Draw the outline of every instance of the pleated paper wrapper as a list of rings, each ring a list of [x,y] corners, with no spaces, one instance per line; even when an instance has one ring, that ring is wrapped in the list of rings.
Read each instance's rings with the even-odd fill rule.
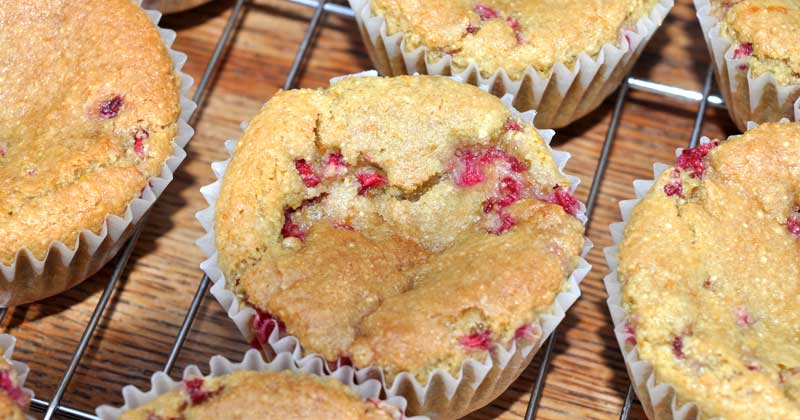
[[[417,73],[431,75],[454,76],[460,80],[483,88],[499,97],[509,94],[513,96],[513,106],[520,111],[537,110],[535,125],[540,128],[560,128],[584,116],[599,106],[606,97],[614,91],[631,69],[649,40],[659,27],[674,4],[674,0],[658,0],[651,11],[640,18],[632,28],[623,30],[619,39],[619,45],[608,43],[602,46],[599,53],[592,57],[584,53],[580,54],[574,64],[556,63],[544,77],[529,65],[521,79],[513,80],[503,68],[488,77],[483,76],[473,61],[464,69],[455,68],[452,64],[452,56],[445,54],[435,63],[428,59],[429,48],[421,46],[411,51],[404,45],[404,32],[388,34],[385,18],[372,14],[369,0],[349,0],[369,55],[373,63],[383,75],[393,76]]]
[[[242,362],[232,362],[224,357],[219,355],[211,357],[209,365],[210,370],[207,376],[195,365],[187,366],[183,373],[183,379],[189,379],[204,376],[219,377],[239,371],[275,372],[282,371],[303,372],[330,379],[337,380],[353,390],[364,399],[381,399],[381,384],[377,381],[368,381],[357,384],[353,382],[352,368],[345,366],[331,373],[325,371],[322,360],[305,360],[297,363],[291,354],[287,353],[280,354],[269,363],[265,361],[259,351],[252,349],[244,354]],[[171,379],[165,372],[157,372],[151,376],[149,391],[143,391],[131,385],[125,386],[122,390],[124,404],[120,407],[115,407],[108,405],[102,405],[96,409],[96,413],[100,420],[116,420],[126,412],[146,404],[167,393],[183,388],[183,382]],[[403,413],[406,408],[406,401],[401,397],[392,397],[384,401]],[[425,417],[401,417],[410,420],[429,420]],[[332,413],[332,420],[336,413]]]

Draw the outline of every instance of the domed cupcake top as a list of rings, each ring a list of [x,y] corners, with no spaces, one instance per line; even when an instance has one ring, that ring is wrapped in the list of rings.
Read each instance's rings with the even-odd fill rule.
[[[654,364],[657,382],[675,385],[680,401],[697,402],[706,418],[721,417],[728,419],[767,418],[797,418],[800,414],[800,334],[800,216],[800,123],[768,123],[721,143],[715,141],[681,152],[675,168],[665,171],[634,209],[619,250],[618,276],[622,284],[623,300],[640,359]]]
[[[225,172],[216,209],[214,230],[220,265],[230,286],[244,303],[259,309],[252,325],[255,344],[263,343],[275,327],[298,338],[303,347],[332,361],[353,362],[356,366],[381,365],[389,376],[408,370],[424,379],[431,370],[439,367],[455,373],[467,357],[482,357],[494,343],[505,344],[517,337],[537,340],[536,315],[548,309],[577,264],[583,241],[583,226],[574,216],[581,206],[569,193],[567,178],[560,174],[546,145],[535,129],[514,117],[499,99],[477,88],[445,78],[408,76],[393,78],[347,78],[324,90],[299,90],[278,93],[250,123]]]
[[[485,78],[501,68],[505,69],[512,79],[520,79],[529,65],[541,74],[547,74],[556,62],[571,66],[582,52],[593,58],[605,44],[619,45],[623,29],[631,29],[638,19],[650,12],[655,4],[655,0],[606,0],[572,1],[540,0],[523,2],[504,0],[485,1],[419,0],[371,0],[372,13],[386,18],[388,34],[403,32],[406,49],[410,51],[420,46],[425,46],[432,50],[428,61],[435,62],[444,54],[450,54],[457,68],[464,68],[474,61]]]
[[[310,374],[285,371],[237,371],[228,375],[215,377],[196,377],[184,379],[180,389],[164,394],[149,402],[123,414],[119,420],[215,419],[232,418],[247,420],[291,419],[306,420],[328,418],[351,420],[399,420],[403,416],[398,408],[379,400],[365,400],[350,388],[332,379],[324,379]]]
[[[81,229],[98,231],[109,214],[121,214],[132,199],[139,196],[149,177],[159,174],[164,161],[172,152],[172,140],[176,134],[179,109],[179,82],[164,43],[148,16],[135,4],[126,0],[76,2],[61,0],[48,3],[12,1],[0,7],[0,66],[4,71],[0,81],[0,177],[4,183],[0,194],[0,263],[10,264],[20,248],[30,249],[37,258],[42,258],[53,240],[73,246]]]

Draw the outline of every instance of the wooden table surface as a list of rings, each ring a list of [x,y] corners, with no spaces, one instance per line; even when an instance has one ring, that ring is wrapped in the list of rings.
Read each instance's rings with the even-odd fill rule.
[[[204,232],[193,216],[206,205],[198,189],[214,180],[209,163],[225,158],[224,140],[240,136],[239,122],[250,118],[284,82],[313,10],[281,0],[256,0],[248,3],[225,55],[195,116],[196,135],[188,147],[188,157],[158,203],[154,206],[133,255],[64,398],[63,405],[91,412],[99,403],[121,404],[121,386],[128,384],[149,388],[149,375],[162,368],[202,275],[198,265],[205,258],[194,243]],[[583,294],[561,325],[538,415],[540,419],[617,419],[629,381],[612,331],[602,279],[608,272],[601,249],[611,244],[607,225],[620,219],[617,202],[633,197],[632,180],[651,176],[652,162],[672,162],[674,149],[687,144],[698,104],[676,102],[651,94],[632,91],[625,105],[617,135],[588,234],[595,246],[587,258],[594,268],[582,285]],[[51,399],[111,272],[110,265],[80,286],[57,297],[10,310],[2,327],[19,339],[15,356],[32,367],[28,382],[40,399]],[[699,91],[709,60],[691,2],[680,0],[651,42],[633,72],[635,76]],[[328,14],[297,83],[301,87],[324,87],[331,77],[372,68],[352,19]],[[160,24],[179,33],[174,47],[190,57],[184,71],[199,80],[234,4],[232,0],[218,0],[187,13],[165,17]],[[220,354],[239,360],[247,345],[219,305],[210,295],[204,302],[172,376],[177,378],[186,364],[206,365],[210,356]],[[576,195],[585,201],[612,112],[613,95],[596,112],[557,132],[553,146],[574,154],[566,169],[582,178]],[[495,402],[471,415],[470,419],[522,419],[540,363],[540,354],[520,379]],[[734,133],[735,129],[724,110],[710,108],[702,133],[713,138]],[[637,404],[631,419],[645,419]]]

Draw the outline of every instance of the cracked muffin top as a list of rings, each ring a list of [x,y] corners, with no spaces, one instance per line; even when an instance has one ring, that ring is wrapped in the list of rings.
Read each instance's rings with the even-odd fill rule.
[[[179,109],[179,80],[173,69],[172,62],[155,26],[143,11],[129,0],[52,0],[45,2],[9,1],[0,8],[0,165],[0,177],[3,181],[0,198],[0,263],[10,264],[19,249],[26,248],[42,259],[52,241],[61,241],[71,248],[82,229],[98,232],[108,214],[121,215],[131,200],[138,196],[151,176],[159,174],[164,161],[172,152],[172,141],[176,134]]]
[[[0,356],[0,418],[11,420],[24,420],[26,411],[27,411],[30,403],[30,396],[24,391],[20,385],[17,373],[9,363],[9,362]],[[0,355],[4,349],[0,348]]]
[[[800,244],[800,123],[767,123],[721,143],[716,141],[680,153],[676,167],[663,173],[642,200],[636,205],[619,249],[619,277],[623,287],[623,305],[629,316],[629,343],[638,345],[639,358],[654,363],[657,381],[675,385],[680,402],[697,402],[705,418],[747,419],[758,418],[800,419]]]
[[[720,18],[721,34],[733,43],[733,58],[749,58],[748,63],[753,79],[767,73],[772,73],[780,85],[800,85],[800,21],[800,0],[712,0],[713,13]]]
[[[521,1],[501,0],[473,1],[469,0],[371,0],[373,14],[385,17],[388,35],[403,31],[406,50],[411,51],[419,47],[428,47],[428,61],[436,63],[444,54],[451,54],[455,68],[463,70],[472,62],[476,63],[482,75],[488,77],[503,67],[512,79],[521,79],[528,65],[544,76],[558,62],[571,68],[581,52],[594,58],[606,42],[619,47],[623,29],[634,29],[637,20],[651,12],[657,0],[596,0],[574,1],[550,0]]]
[[[390,404],[374,399],[365,400],[350,388],[332,379],[325,379],[309,374],[286,371],[274,372],[238,371],[228,375],[216,377],[198,377],[185,379],[180,389],[162,395],[150,402],[123,414],[119,420],[218,419],[262,420],[282,420],[287,419],[310,420],[329,418],[348,420],[398,420],[402,418],[401,411]]]
[[[346,78],[325,90],[296,90],[277,93],[250,123],[226,169],[215,211],[215,237],[220,264],[230,287],[242,301],[260,311],[252,322],[254,344],[263,343],[277,324],[281,333],[297,336],[306,350],[318,353],[330,361],[351,362],[358,366],[381,365],[389,377],[399,371],[412,371],[422,379],[435,367],[456,373],[465,357],[483,357],[493,343],[507,343],[516,336],[534,339],[538,333],[537,314],[548,309],[575,267],[584,241],[582,224],[574,217],[581,205],[569,194],[567,179],[560,174],[546,145],[535,129],[514,117],[499,99],[477,88],[440,77],[408,76],[393,78]]]

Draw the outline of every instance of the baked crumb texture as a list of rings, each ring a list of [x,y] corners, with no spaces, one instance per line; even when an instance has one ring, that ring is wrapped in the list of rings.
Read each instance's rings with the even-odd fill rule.
[[[23,389],[17,372],[4,357],[0,357],[0,418],[11,420],[25,420],[25,414],[29,407],[31,398],[30,392]],[[0,353],[4,353],[4,349],[0,348]]]
[[[58,241],[73,247],[81,230],[100,231],[107,215],[121,215],[132,200],[140,195],[149,177],[160,174],[166,158],[172,154],[179,112],[179,79],[163,41],[149,17],[133,2],[126,0],[55,0],[46,2],[10,1],[0,6],[0,67],[4,70],[0,82],[0,179],[4,180],[0,194],[0,263],[10,266],[19,250],[28,248],[37,259],[42,259],[53,241]]]
[[[347,420],[398,420],[402,418],[401,412],[395,407],[376,399],[365,400],[353,390],[333,379],[321,378],[310,374],[287,371],[237,371],[224,376],[192,377],[184,379],[179,389],[161,395],[148,403],[122,414],[119,420],[218,419],[262,420],[305,419],[333,418]]]
[[[653,363],[657,382],[675,386],[679,403],[695,402],[702,411],[701,418],[750,419],[800,419],[800,243],[800,123],[766,123],[721,143],[714,141],[680,153],[676,166],[665,171],[633,210],[618,252],[618,274],[622,287],[622,305],[628,316],[626,346],[637,345],[639,359]]]
[[[733,42],[733,54],[735,58],[749,57],[748,64],[753,79],[767,73],[772,74],[780,85],[800,85],[800,21],[800,0],[712,0],[713,11],[720,19],[721,34]]]
[[[521,79],[529,65],[542,75],[546,75],[557,62],[572,68],[581,52],[591,57],[598,54],[604,44],[620,45],[623,29],[632,29],[638,19],[652,10],[657,0],[606,0],[572,1],[546,0],[526,1],[498,0],[494,1],[410,0],[371,0],[373,14],[386,18],[388,34],[402,32],[405,48],[410,51],[420,47],[429,48],[428,62],[435,62],[445,55],[449,55],[456,70],[463,70],[472,62],[476,62],[483,77],[489,77],[500,69],[505,69],[509,77],[515,80]]]
[[[439,77],[407,76],[392,78],[346,78],[325,90],[296,90],[278,93],[250,123],[226,170],[216,208],[214,229],[220,264],[229,285],[244,303],[259,310],[251,325],[254,346],[262,346],[275,328],[298,339],[306,351],[320,354],[333,365],[380,366],[388,379],[406,370],[425,383],[430,372],[438,367],[455,375],[466,358],[484,359],[494,344],[505,345],[516,337],[537,341],[538,315],[548,310],[578,262],[583,240],[583,226],[574,216],[581,206],[569,193],[567,179],[560,174],[544,141],[534,128],[512,116],[500,100],[475,87]]]

